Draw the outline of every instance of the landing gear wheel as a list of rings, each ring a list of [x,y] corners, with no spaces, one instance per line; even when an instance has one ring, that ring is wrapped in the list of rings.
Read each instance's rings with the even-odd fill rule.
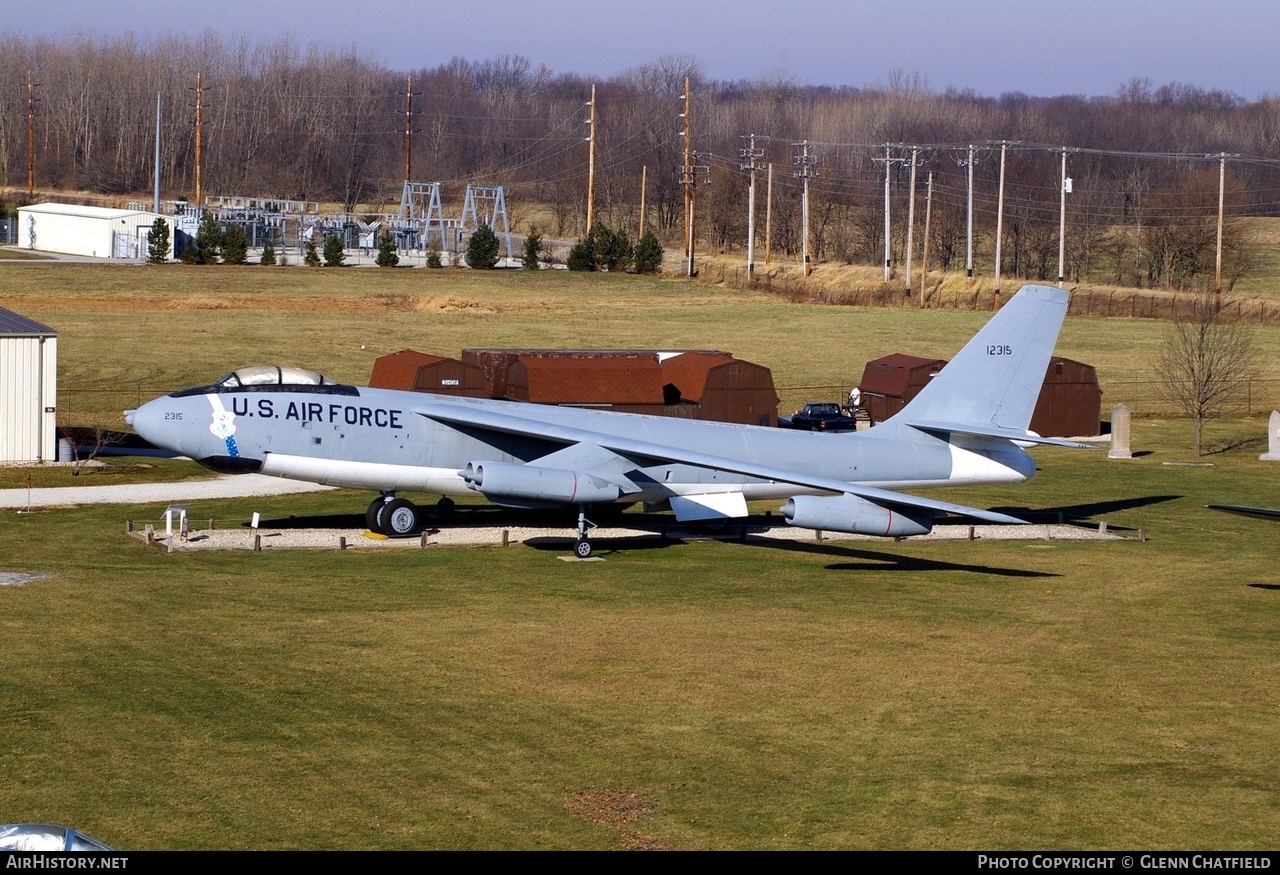
[[[405,499],[394,499],[385,503],[384,508],[379,517],[384,533],[390,536],[401,537],[411,535],[417,530],[419,522],[419,515],[418,508],[411,502]]]
[[[368,529],[373,532],[379,534],[386,534],[383,528],[383,513],[388,503],[386,498],[380,497],[371,502],[369,506],[366,515],[366,524]]]
[[[590,532],[598,527],[585,517],[585,506],[580,506],[578,515],[577,528],[577,540],[575,546],[575,553],[579,559],[588,559],[592,554],[592,548],[588,538]]]
[[[454,500],[446,496],[441,498],[436,502],[435,509],[438,516],[442,519],[452,519],[456,506]]]

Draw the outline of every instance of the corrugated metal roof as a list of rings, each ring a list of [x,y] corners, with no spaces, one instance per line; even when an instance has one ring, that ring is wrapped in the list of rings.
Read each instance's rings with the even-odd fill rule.
[[[125,218],[137,215],[156,215],[144,211],[58,203],[42,203],[20,207],[20,211],[48,214],[80,216],[99,219],[112,219]]]
[[[657,362],[652,358],[575,355],[571,357],[520,356],[508,375],[508,397],[542,403],[617,404],[662,403],[662,381]]]
[[[673,385],[679,390],[681,399],[688,402],[697,403],[702,401],[705,392],[708,374],[711,369],[734,361],[729,354],[689,352],[663,360],[661,365],[664,381]]]
[[[408,390],[413,388],[417,372],[422,367],[444,361],[442,357],[406,349],[398,352],[381,356],[375,360],[369,383],[369,387]]]
[[[15,336],[57,336],[57,331],[40,323],[36,322],[4,308],[0,306],[0,334]]]

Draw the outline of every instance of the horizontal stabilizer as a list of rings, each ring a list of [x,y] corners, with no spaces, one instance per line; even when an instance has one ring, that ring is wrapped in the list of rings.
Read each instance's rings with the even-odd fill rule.
[[[1049,445],[1081,449],[1092,449],[1091,445],[1058,438],[1045,438],[1028,431],[1019,432],[1015,430],[958,423],[905,421],[901,423],[916,429],[941,436],[956,434],[1005,439],[1022,443]]]

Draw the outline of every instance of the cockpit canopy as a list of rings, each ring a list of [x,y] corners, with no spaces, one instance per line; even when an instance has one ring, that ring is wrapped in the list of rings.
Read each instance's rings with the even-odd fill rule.
[[[213,385],[219,389],[233,389],[251,386],[306,386],[337,385],[336,382],[314,371],[290,366],[271,366],[262,365],[242,368],[227,374]]]
[[[248,392],[302,392],[341,395],[360,395],[356,387],[339,383],[315,371],[291,366],[249,366],[229,373],[210,385],[172,393],[172,398],[194,395]]]

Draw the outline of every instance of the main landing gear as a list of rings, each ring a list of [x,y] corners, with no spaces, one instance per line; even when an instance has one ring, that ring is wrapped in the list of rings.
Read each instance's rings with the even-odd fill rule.
[[[598,526],[585,518],[585,508],[580,507],[578,517],[578,532],[574,550],[577,557],[581,559],[587,559],[592,555],[593,549],[589,540],[589,533]]]
[[[391,493],[375,499],[369,506],[366,516],[366,522],[370,531],[391,537],[404,537],[412,534],[419,528],[421,512],[419,508],[408,499],[396,498]]]

